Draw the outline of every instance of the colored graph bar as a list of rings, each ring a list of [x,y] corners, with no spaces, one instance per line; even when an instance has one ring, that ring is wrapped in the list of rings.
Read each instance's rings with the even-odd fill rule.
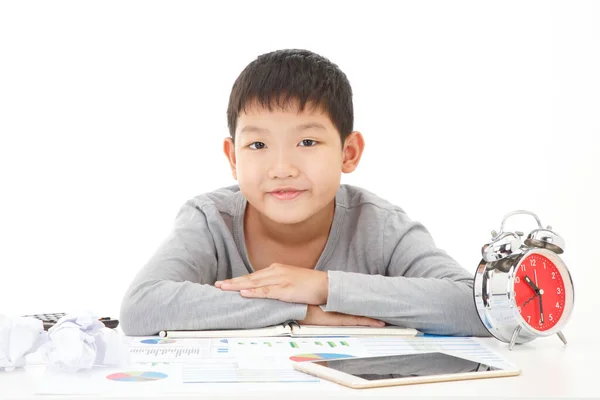
[[[299,346],[294,342],[289,342],[291,347],[294,348],[298,348]]]
[[[340,341],[340,344],[343,346],[349,346],[349,344],[345,341]]]
[[[319,346],[322,346],[323,345],[322,342],[316,341],[314,343]]]
[[[272,347],[272,343],[270,342],[264,342],[262,343],[268,346],[268,347]]]
[[[333,348],[337,346],[336,345],[334,342],[330,341],[327,342],[329,346]]]

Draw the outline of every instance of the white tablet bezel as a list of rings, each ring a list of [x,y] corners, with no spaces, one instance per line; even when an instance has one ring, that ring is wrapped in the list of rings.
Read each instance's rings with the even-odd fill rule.
[[[316,364],[315,362],[327,361],[350,360],[349,358],[336,358],[338,359],[293,362],[293,366],[296,370],[346,386],[355,389],[393,386],[452,381],[514,376],[519,375],[521,371],[517,368],[495,370],[491,371],[466,372],[415,377],[396,378],[377,380],[369,380],[327,367]],[[361,357],[350,358],[352,359],[359,359],[386,357],[394,357],[404,354],[394,354],[396,355]],[[436,351],[436,353],[443,353],[451,356],[458,357],[458,356],[441,351]]]

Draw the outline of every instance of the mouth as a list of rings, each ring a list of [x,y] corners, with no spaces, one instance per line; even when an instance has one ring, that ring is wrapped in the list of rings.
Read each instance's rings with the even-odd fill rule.
[[[268,192],[268,194],[279,200],[291,200],[295,199],[305,192],[305,190],[300,190],[289,188],[291,189],[279,189],[274,191]]]

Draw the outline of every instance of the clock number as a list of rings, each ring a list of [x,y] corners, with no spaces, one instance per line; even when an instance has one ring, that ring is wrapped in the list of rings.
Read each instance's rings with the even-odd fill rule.
[[[559,302],[556,302],[556,308],[560,308]]]
[[[557,289],[557,294],[561,294],[561,289],[559,286]]]
[[[549,321],[553,321],[553,315],[551,314],[549,314]]]
[[[544,260],[543,264],[543,268],[546,269],[546,263]]]
[[[538,323],[540,327],[541,326],[543,325],[543,324],[542,320],[540,319]]]
[[[552,278],[553,280],[556,279],[556,272],[553,271],[552,274]]]
[[[518,312],[521,313],[521,306],[518,306]]]
[[[527,316],[527,320],[529,324],[531,320],[531,316]]]
[[[530,265],[533,267],[537,266],[536,265],[536,260],[532,258],[530,260]]]
[[[518,275],[515,279],[515,283],[520,283],[520,278]]]
[[[524,264],[522,264],[521,267],[522,271],[526,271],[526,268]]]

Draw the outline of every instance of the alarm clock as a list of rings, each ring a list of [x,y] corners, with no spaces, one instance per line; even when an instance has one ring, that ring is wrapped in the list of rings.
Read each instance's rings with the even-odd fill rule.
[[[528,342],[538,337],[557,334],[565,345],[567,340],[561,331],[569,320],[574,306],[574,287],[570,273],[560,255],[564,252],[565,244],[563,239],[553,231],[551,225],[544,228],[536,214],[525,210],[517,210],[506,215],[502,220],[499,232],[492,231],[492,240],[482,247],[482,259],[475,272],[473,294],[478,314],[486,329],[496,338],[509,344],[509,350],[513,349],[514,345]],[[530,232],[526,239],[522,240],[524,234],[518,231],[512,232],[504,230],[505,221],[510,217],[520,214],[530,215],[535,218],[538,227]]]

